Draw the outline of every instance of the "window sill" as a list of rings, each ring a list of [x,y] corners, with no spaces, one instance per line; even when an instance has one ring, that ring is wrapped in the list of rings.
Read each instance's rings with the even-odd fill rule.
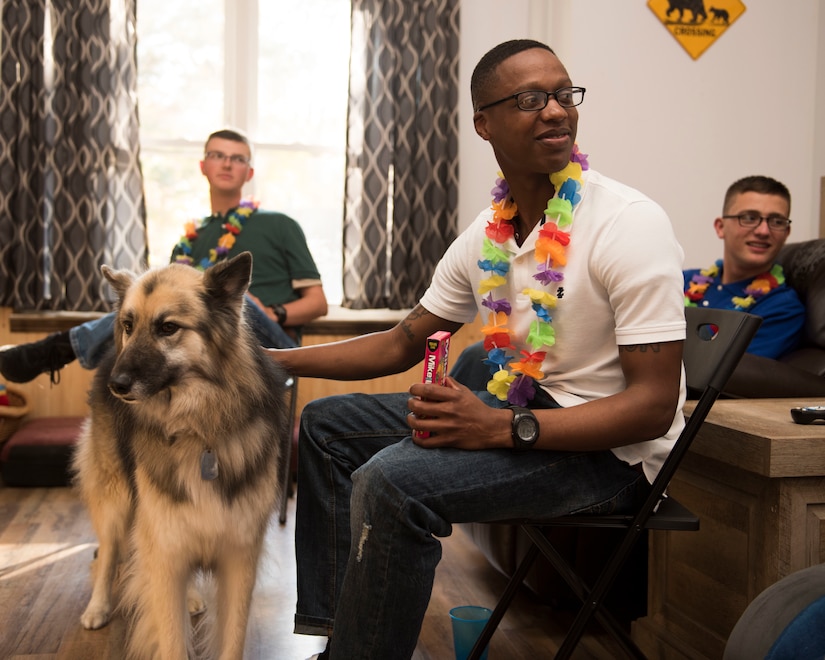
[[[371,309],[367,310],[352,310],[335,305],[331,305],[326,316],[314,320],[303,327],[303,335],[357,335],[390,329],[407,316],[410,310]]]
[[[408,314],[409,310],[392,310],[386,309],[364,310],[353,310],[330,305],[328,314],[304,326],[303,335],[356,335],[385,330],[394,326]],[[11,332],[46,333],[67,330],[74,326],[104,316],[99,312],[22,312],[11,314],[9,318],[9,328]]]
[[[48,333],[67,330],[72,327],[103,316],[103,312],[76,312],[44,311],[42,312],[27,312],[11,313],[9,317],[9,328],[11,332],[30,333]]]

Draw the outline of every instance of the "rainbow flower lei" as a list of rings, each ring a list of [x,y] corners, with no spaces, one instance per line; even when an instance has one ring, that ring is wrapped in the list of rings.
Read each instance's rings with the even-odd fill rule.
[[[534,250],[534,258],[538,264],[533,278],[543,287],[557,285],[556,294],[537,288],[524,288],[521,293],[530,296],[536,317],[531,323],[526,342],[533,348],[533,352],[521,350],[522,359],[516,362],[507,350],[516,350],[507,323],[513,306],[506,298],[493,298],[493,291],[506,284],[513,252],[504,245],[514,236],[513,219],[519,211],[507,183],[500,175],[492,192],[493,218],[487,225],[478,267],[490,275],[480,282],[478,293],[487,296],[481,304],[490,310],[487,321],[482,330],[487,358],[484,362],[490,367],[492,377],[486,389],[500,400],[523,406],[535,396],[534,381],[544,377],[541,366],[546,356],[546,349],[557,343],[551,313],[564,293],[560,285],[564,278],[560,269],[567,264],[566,249],[570,242],[569,228],[573,220],[573,211],[581,198],[582,172],[589,168],[587,155],[579,152],[578,146],[574,145],[568,165],[564,169],[549,176],[555,190],[546,208]]]
[[[252,200],[244,200],[227,215],[223,228],[227,231],[218,239],[217,246],[209,250],[209,256],[202,259],[199,264],[194,264],[192,257],[192,244],[198,237],[198,231],[206,226],[211,218],[204,218],[196,229],[194,220],[187,221],[184,228],[184,234],[176,247],[177,254],[174,262],[192,266],[200,270],[204,270],[212,266],[225,257],[235,244],[236,238],[241,232],[247,219],[259,208],[259,202]]]
[[[762,297],[785,282],[784,272],[781,265],[774,264],[771,270],[757,276],[744,290],[747,296],[743,297],[733,296],[732,300],[735,310],[743,311],[751,307]],[[710,268],[701,270],[692,277],[685,293],[685,306],[697,306],[697,303],[703,299],[706,291],[720,273],[723,264],[723,260],[718,260]]]

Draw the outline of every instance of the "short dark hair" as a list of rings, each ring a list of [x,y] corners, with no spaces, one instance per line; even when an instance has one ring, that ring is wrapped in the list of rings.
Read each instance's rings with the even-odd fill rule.
[[[504,42],[489,50],[479,61],[472,74],[471,81],[471,97],[474,109],[480,105],[479,100],[498,80],[496,70],[501,63],[512,56],[523,51],[535,48],[540,48],[555,54],[549,46],[541,42],[529,39],[518,39]]]
[[[778,196],[786,200],[790,211],[791,203],[791,196],[787,187],[782,183],[777,180],[767,176],[761,175],[752,175],[739,179],[730,185],[725,195],[723,209],[723,213],[726,213],[730,207],[734,197],[744,193],[751,192],[767,195],[773,195]]]
[[[204,150],[207,144],[214,138],[223,139],[242,143],[246,145],[250,152],[250,158],[253,154],[253,150],[251,142],[246,135],[235,129],[224,128],[211,133],[208,137],[204,145]]]

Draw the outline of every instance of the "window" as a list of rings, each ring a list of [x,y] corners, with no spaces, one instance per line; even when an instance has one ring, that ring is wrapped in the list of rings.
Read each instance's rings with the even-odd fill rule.
[[[182,233],[184,222],[209,214],[208,187],[198,168],[206,136],[216,129],[228,126],[243,130],[253,140],[255,175],[244,194],[259,199],[263,208],[287,213],[301,224],[321,274],[329,303],[341,301],[342,232],[350,28],[350,2],[341,0],[140,0],[138,7],[138,87],[141,130],[141,161],[144,175],[151,266],[165,264]]]

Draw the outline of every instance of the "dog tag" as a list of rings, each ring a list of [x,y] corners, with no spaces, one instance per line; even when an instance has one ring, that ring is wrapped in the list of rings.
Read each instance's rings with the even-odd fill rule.
[[[215,480],[218,476],[218,463],[217,458],[213,452],[207,449],[201,454],[201,475],[203,480]]]

